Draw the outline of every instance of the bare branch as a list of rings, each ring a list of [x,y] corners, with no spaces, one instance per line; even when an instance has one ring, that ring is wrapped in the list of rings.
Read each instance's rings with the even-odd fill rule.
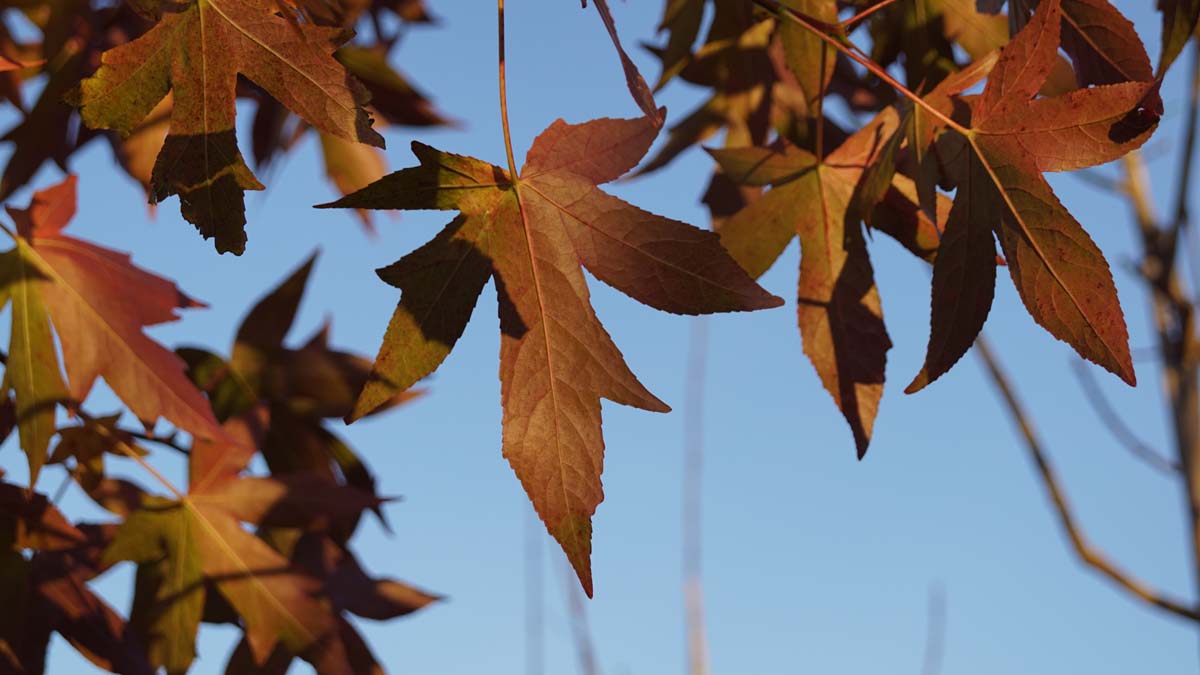
[[[1057,511],[1061,525],[1081,560],[1135,598],[1165,611],[1193,621],[1200,622],[1200,611],[1180,601],[1167,597],[1119,568],[1085,539],[1076,522],[1056,474],[1043,450],[1042,445],[1033,428],[1029,417],[1019,401],[1013,388],[982,334],[975,342],[975,351],[984,363],[992,380],[1020,433],[1031,458],[1036,466],[1045,488]]]
[[[601,671],[597,660],[582,589],[575,580],[575,575],[569,561],[563,556],[562,561],[562,574],[568,607],[570,623],[575,642],[576,651],[582,675],[601,675]]]
[[[1081,360],[1072,361],[1073,370],[1087,399],[1095,411],[1097,416],[1119,443],[1138,459],[1153,468],[1169,475],[1178,477],[1181,470],[1177,462],[1164,457],[1153,449],[1136,435],[1104,395],[1086,363]]]
[[[1073,172],[1069,175],[1091,186],[1108,193],[1118,193],[1122,191],[1123,187],[1119,179],[1105,175],[1093,169],[1086,169]]]
[[[544,651],[543,546],[542,542],[543,528],[535,512],[526,505],[525,530],[526,640],[526,675],[544,675]]]
[[[922,675],[940,675],[944,656],[946,627],[946,593],[941,584],[934,584],[929,590],[927,629],[927,635],[923,662]]]
[[[1200,112],[1200,49],[1193,45],[1187,113],[1185,118],[1187,126],[1183,152],[1180,159],[1174,218],[1172,229],[1177,230],[1186,227],[1189,221],[1189,206],[1190,178],[1196,142],[1197,128],[1197,117]]]
[[[701,568],[702,550],[702,490],[704,397],[708,348],[708,324],[706,318],[698,317],[692,320],[689,341],[688,363],[685,382],[686,399],[684,413],[683,546],[683,571],[689,671],[690,675],[707,675],[710,671],[705,627]]]

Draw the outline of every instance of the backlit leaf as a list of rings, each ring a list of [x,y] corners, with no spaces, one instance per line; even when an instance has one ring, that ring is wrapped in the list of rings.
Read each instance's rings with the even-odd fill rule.
[[[653,121],[645,118],[630,120],[601,119],[574,126],[558,120],[536,139],[520,176],[472,158],[448,154],[414,143],[420,166],[398,171],[331,206],[359,208],[459,210],[461,214],[430,242],[379,273],[382,278],[403,291],[370,379],[353,414],[360,418],[436,369],[462,332],[487,279],[496,279],[500,308],[504,452],[551,534],[560,542],[590,595],[591,517],[602,498],[600,481],[603,459],[600,398],[653,411],[668,410],[634,376],[592,310],[581,264],[603,281],[645,303],[666,311],[692,314],[776,307],[782,301],[761,290],[726,254],[715,235],[641,210],[600,191],[596,185],[621,177],[643,156],[658,131]]]

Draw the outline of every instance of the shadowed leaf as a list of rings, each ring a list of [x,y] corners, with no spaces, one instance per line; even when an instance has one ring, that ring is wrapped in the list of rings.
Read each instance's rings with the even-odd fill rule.
[[[639,383],[593,312],[581,263],[603,281],[647,304],[668,311],[690,314],[766,308],[782,303],[758,287],[721,248],[717,236],[637,209],[600,191],[597,185],[623,176],[643,156],[658,131],[652,119],[629,120],[600,119],[575,126],[557,121],[535,140],[520,178],[514,179],[498,166],[413,144],[421,166],[401,170],[331,205],[340,207],[457,210],[462,213],[429,243],[379,273],[382,279],[402,289],[401,300],[386,333],[375,368],[352,416],[363,416],[436,369],[461,334],[486,280],[495,278],[499,297],[504,452],[549,530],[565,550],[589,595],[592,589],[590,572],[591,516],[602,497],[600,480],[603,458],[600,398],[657,412],[668,408]]]

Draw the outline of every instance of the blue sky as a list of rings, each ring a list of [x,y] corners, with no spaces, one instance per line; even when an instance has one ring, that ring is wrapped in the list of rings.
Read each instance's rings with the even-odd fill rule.
[[[1198,660],[1196,627],[1137,605],[1078,564],[1067,546],[1034,473],[974,356],[916,397],[900,391],[920,366],[928,331],[928,271],[888,239],[870,245],[894,347],[871,452],[859,463],[848,429],[802,354],[792,301],[782,309],[706,319],[711,332],[708,387],[705,393],[704,586],[713,673],[738,675],[918,673],[922,663],[930,588],[944,588],[948,618],[944,674],[1194,673]],[[501,453],[495,293],[489,286],[455,351],[430,382],[431,396],[394,413],[359,423],[344,431],[382,479],[383,492],[405,496],[389,509],[391,537],[370,522],[360,533],[358,550],[366,567],[448,595],[449,600],[409,619],[362,627],[391,673],[525,673],[524,560],[530,508]],[[239,320],[256,296],[318,248],[322,251],[293,339],[301,340],[331,316],[335,344],[373,355],[398,295],[372,273],[430,238],[449,218],[442,212],[379,218],[380,238],[366,238],[351,213],[311,209],[332,197],[311,138],[268,175],[268,192],[249,196],[250,242],[244,257],[218,256],[181,218],[174,198],[149,218],[140,188],[114,171],[107,146],[95,144],[77,158],[82,203],[71,232],[123,251],[212,305],[152,333],[167,344],[203,344],[227,350]],[[685,361],[690,319],[658,313],[592,281],[596,310],[642,382],[677,410],[662,416],[605,403],[606,497],[594,521],[596,597],[587,607],[602,671],[616,675],[684,672],[681,577],[681,482]],[[1010,367],[1091,540],[1150,583],[1185,598],[1193,595],[1180,494],[1174,484],[1136,462],[1105,433],[1073,382],[1070,350],[1034,325],[1003,274],[986,333]],[[509,0],[510,119],[518,158],[550,121],[637,114],[596,13],[566,1]],[[432,2],[442,25],[413,30],[397,53],[401,66],[464,126],[453,131],[387,130],[391,166],[411,164],[410,139],[503,164],[504,154],[496,104],[495,15],[490,3]],[[1052,184],[1112,261],[1135,349],[1152,345],[1147,305],[1130,267],[1137,244],[1126,204],[1072,176],[1052,176]],[[707,222],[698,200],[711,164],[694,149],[665,171],[610,189],[644,208],[695,224]],[[562,556],[539,534],[544,560],[545,673],[577,673],[567,616]],[[1152,360],[1139,361],[1136,390],[1097,370],[1106,393],[1149,441],[1166,451],[1166,420]],[[1163,88],[1168,120],[1148,146],[1159,205],[1172,194],[1184,64]],[[622,35],[649,79],[658,74],[653,61],[635,45],[652,39],[662,3],[643,0],[613,6]],[[205,625],[194,673],[221,673],[234,632]],[[794,244],[761,283],[789,300],[793,297],[798,253]],[[1158,16],[1145,1],[1117,0],[1156,55]],[[91,673],[90,668],[57,639],[51,649],[50,673]],[[127,610],[131,569],[118,569],[99,584],[116,607]],[[676,83],[661,98],[675,121],[696,103],[700,92]],[[0,464],[20,477],[24,460],[11,440],[0,454]],[[73,512],[101,515],[74,489],[63,502]],[[42,188],[60,179],[49,167],[34,182]],[[181,478],[183,466],[164,453],[162,463]],[[52,490],[60,476],[49,471],[40,487]]]

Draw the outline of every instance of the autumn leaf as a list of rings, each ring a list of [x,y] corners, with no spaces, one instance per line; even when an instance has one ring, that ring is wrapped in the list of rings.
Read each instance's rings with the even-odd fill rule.
[[[369,508],[385,523],[374,476],[355,451],[327,426],[325,419],[341,419],[352,412],[359,393],[369,379],[373,364],[366,358],[330,347],[327,323],[297,349],[285,345],[316,259],[313,255],[258,301],[242,320],[230,360],[203,349],[191,347],[178,350],[189,365],[189,373],[196,385],[207,393],[218,418],[237,425],[240,442],[237,452],[203,453],[205,457],[221,458],[221,466],[194,467],[198,481],[205,484],[240,471],[257,448],[274,476],[283,482],[317,480],[329,485],[350,487],[368,499],[349,510],[324,509],[331,517],[328,529],[331,536],[344,544],[356,530],[362,510]],[[421,396],[423,389],[402,390],[374,411],[378,413]],[[272,483],[260,488],[263,495],[270,495]]]
[[[663,124],[665,117],[664,111],[660,110],[655,102],[652,91],[623,47],[620,41],[613,16],[607,0],[594,0],[594,4],[610,37],[619,57],[626,80],[627,86],[634,100],[646,116],[657,128]],[[583,3],[586,8],[586,0]]]
[[[1154,73],[1145,49],[1132,23],[1107,0],[1061,0],[1062,22],[1061,47],[1071,58],[1080,86],[1124,83],[1132,81],[1147,82],[1154,80]]]
[[[638,209],[597,189],[624,174],[644,155],[658,130],[653,121],[643,118],[630,120],[601,119],[574,126],[558,120],[535,140],[519,178],[477,159],[444,153],[416,142],[412,145],[421,165],[396,172],[329,207],[456,210],[462,213],[431,241],[378,273],[384,281],[403,290],[371,376],[350,418],[362,417],[435,370],[463,331],[487,279],[495,278],[499,297],[504,452],[550,532],[567,553],[589,595],[592,590],[590,567],[591,517],[602,498],[601,398],[653,411],[669,409],[636,379],[592,310],[581,264],[598,278],[641,302],[665,311],[690,314],[758,309],[780,305],[782,301],[759,288],[722,249],[716,235]]]
[[[16,248],[0,256],[0,278],[6,282],[2,292],[13,300],[15,326],[7,375],[17,394],[18,426],[34,478],[45,459],[46,447],[54,425],[54,405],[68,398],[81,403],[101,376],[137,417],[151,426],[160,416],[196,436],[212,438],[221,434],[207,401],[184,375],[184,362],[143,333],[143,327],[177,320],[176,309],[204,306],[180,292],[173,283],[132,265],[129,256],[66,235],[63,231],[76,211],[76,179],[72,175],[61,184],[35,194],[29,209],[6,208],[17,226]],[[50,329],[51,322],[60,341],[69,387],[63,386]]]
[[[1160,75],[1166,73],[1193,35],[1200,17],[1200,0],[1158,0],[1157,4],[1162,16],[1162,47],[1158,69]]]
[[[780,23],[779,29],[786,64],[793,74],[810,110],[815,112],[819,100],[823,97],[834,69],[836,59],[835,52],[823,41],[809,30],[792,21]],[[837,4],[835,0],[784,0],[782,4],[813,21],[826,25],[837,25]]]
[[[1005,45],[1009,37],[1009,26],[1006,17],[978,10],[976,0],[911,0],[892,4],[883,10],[878,19],[870,24],[872,60],[886,67],[903,56],[902,63],[907,81],[912,87],[933,88],[947,76],[957,71],[959,66],[955,48],[960,48],[972,62]]]
[[[0,255],[0,273],[3,277],[0,302],[12,301],[12,321],[8,360],[5,372],[6,380],[15,393],[15,409],[20,446],[27,459],[31,486],[35,486],[42,466],[46,460],[50,441],[55,432],[55,403],[68,395],[62,378],[47,310],[39,292],[37,280],[44,278],[18,249]]]
[[[174,92],[170,129],[151,176],[152,203],[178,193],[185,218],[194,224],[205,238],[215,237],[218,251],[241,253],[246,245],[243,191],[263,189],[238,151],[234,128],[237,75],[244,75],[319,131],[347,140],[383,146],[383,138],[371,128],[369,116],[363,108],[367,93],[331,55],[344,38],[340,29],[286,21],[269,0],[196,0],[164,6],[161,21],[138,39],[105,52],[101,67],[71,96],[86,125],[131,134],[169,92]]]
[[[169,673],[185,673],[195,655],[195,633],[204,612],[206,588],[211,584],[245,622],[247,642],[256,662],[264,663],[279,645],[319,666],[320,672],[353,673],[338,637],[338,624],[321,578],[305,571],[241,525],[248,522],[261,528],[279,526],[321,531],[329,522],[377,505],[380,500],[357,489],[336,485],[315,474],[261,477],[241,475],[251,458],[263,420],[253,412],[226,423],[226,441],[197,443],[191,451],[188,493],[174,492],[171,499],[149,498],[123,522],[105,556],[109,564],[126,559],[138,564],[133,619],[135,628],[146,640],[153,665],[166,667]]]
[[[367,145],[347,141],[328,134],[319,134],[320,143],[325,164],[326,174],[341,195],[348,195],[383,177],[387,172],[386,160],[380,151]],[[370,215],[365,211],[359,211],[359,216],[368,233],[374,233],[374,228]]]
[[[772,102],[784,96],[783,89],[799,89],[779,82],[767,52],[775,29],[773,20],[754,22],[745,7],[718,2],[712,28],[706,42],[681,69],[679,75],[685,82],[713,89],[711,97],[668,129],[667,139],[648,162],[640,167],[636,175],[644,175],[664,167],[684,151],[726,129],[731,145],[745,145],[764,141],[772,119]]]
[[[96,666],[105,670],[133,675],[151,675],[153,671],[125,620],[89,587],[88,583],[105,568],[100,559],[111,530],[103,526],[73,525],[45,496],[10,483],[0,482],[0,531],[4,546],[0,548],[0,598],[5,604],[5,619],[0,619],[0,671],[18,673],[43,673],[47,648],[52,634],[57,633]]]
[[[384,670],[363,639],[346,617],[347,613],[374,620],[389,620],[423,609],[442,598],[397,580],[370,577],[360,565],[350,550],[319,534],[310,533],[295,539],[281,540],[277,547],[279,551],[313,576],[324,580],[332,604],[339,614],[337,638],[354,673],[382,674]],[[248,641],[243,640],[235,650],[226,669],[226,673],[286,673],[294,655],[281,646],[275,649],[264,664],[255,664]]]
[[[322,522],[364,509],[375,503],[372,496],[316,478],[286,477],[258,478],[237,476],[240,467],[223,463],[224,448],[215,444],[194,448],[192,459],[192,481],[188,494],[177,496],[195,533],[194,542],[204,576],[213,582],[246,623],[246,636],[256,660],[261,663],[280,645],[317,665],[321,672],[350,673],[346,655],[337,636],[337,620],[329,603],[322,599],[324,588],[320,580],[298,568],[263,541],[243,529],[241,523],[318,526]],[[217,472],[204,467],[222,467]]]
[[[87,543],[86,535],[71,523],[61,511],[44,496],[8,482],[0,481],[0,516],[4,521],[5,527],[0,533],[4,545],[11,548],[53,552],[73,550]]]
[[[452,125],[456,124],[436,108],[425,93],[411,82],[389,62],[386,51],[382,49],[370,49],[353,45],[347,45],[340,48],[333,56],[356,78],[364,85],[370,94],[370,109],[389,124],[418,127]]]
[[[196,656],[195,643],[203,612],[205,592],[201,567],[194,543],[193,522],[177,504],[164,499],[149,500],[141,509],[130,514],[118,530],[112,543],[105,552],[105,562],[109,564],[130,560],[138,565],[134,585],[134,599],[129,623],[145,646],[149,663],[156,668],[164,668],[169,675],[185,674]]]
[[[668,32],[666,44],[659,50],[658,55],[662,65],[662,72],[654,88],[657,92],[684,69],[700,30],[708,0],[671,0],[664,5],[663,15],[658,25],[658,32]]]
[[[726,174],[740,184],[773,186],[769,192],[725,221],[718,230],[723,244],[751,275],[757,277],[766,272],[794,237],[799,236],[801,251],[797,314],[804,350],[825,387],[850,425],[860,458],[867,452],[884,384],[886,354],[892,345],[883,322],[881,305],[858,213],[850,210],[867,168],[877,162],[900,124],[894,109],[888,109],[823,159],[787,143],[775,148],[733,148],[709,151]],[[904,196],[885,184],[879,192],[904,202]]]
[[[931,338],[925,365],[908,389],[910,393],[927,385],[949,369],[973,343],[991,307],[995,271],[992,232],[999,239],[1015,286],[1031,316],[1052,334],[1070,344],[1081,356],[1102,366],[1132,385],[1135,380],[1124,319],[1107,261],[1079,223],[1064,208],[1040,173],[1079,169],[1111,161],[1142,145],[1156,127],[1159,114],[1156,81],[1129,81],[1081,89],[1059,96],[1035,98],[1056,59],[1064,13],[1058,0],[1044,0],[1027,25],[1001,53],[981,95],[970,100],[972,121],[964,138],[947,132],[948,168],[958,188],[939,256],[934,265]],[[1148,62],[1143,50],[1139,59],[1124,58],[1121,72],[1148,75]]]

